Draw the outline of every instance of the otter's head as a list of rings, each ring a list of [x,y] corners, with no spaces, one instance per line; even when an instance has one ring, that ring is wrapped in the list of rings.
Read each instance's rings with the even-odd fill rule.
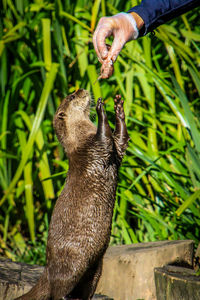
[[[77,137],[80,133],[81,129],[85,123],[90,122],[89,118],[90,108],[90,97],[88,91],[80,89],[75,92],[67,96],[62,102],[58,108],[54,117],[53,125],[58,139],[61,144],[67,152],[69,148],[75,147],[75,145],[82,136]]]

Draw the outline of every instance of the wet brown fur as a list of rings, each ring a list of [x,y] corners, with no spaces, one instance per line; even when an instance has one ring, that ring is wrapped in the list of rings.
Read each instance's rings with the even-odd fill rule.
[[[47,259],[47,263],[44,272],[36,285],[26,294],[16,299],[20,300],[52,300],[67,299],[88,300],[92,298],[101,273],[102,263],[103,256],[109,243],[113,210],[117,185],[118,169],[129,139],[124,120],[123,102],[120,96],[115,97],[116,127],[114,133],[112,133],[105,113],[103,107],[103,102],[99,98],[96,109],[98,116],[98,127],[96,128],[89,118],[90,98],[87,91],[81,89],[76,92],[66,97],[58,108],[54,118],[54,127],[58,139],[64,148],[69,160],[69,169],[64,188],[55,205],[50,224],[46,253]]]

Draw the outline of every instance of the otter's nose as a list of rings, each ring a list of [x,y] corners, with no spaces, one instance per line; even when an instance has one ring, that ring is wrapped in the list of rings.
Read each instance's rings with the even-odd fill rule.
[[[80,97],[84,97],[85,95],[85,90],[83,89],[79,89],[76,91],[76,95]]]

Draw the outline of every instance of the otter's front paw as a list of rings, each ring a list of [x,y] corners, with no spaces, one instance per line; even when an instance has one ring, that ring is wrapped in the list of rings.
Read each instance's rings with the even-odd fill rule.
[[[104,103],[102,99],[103,98],[98,98],[96,108],[97,113],[104,111],[103,110]]]
[[[116,95],[114,100],[115,104],[114,107],[116,115],[116,117],[117,117],[123,120],[125,119],[125,115],[124,111],[123,106],[124,101],[121,99],[121,95]]]

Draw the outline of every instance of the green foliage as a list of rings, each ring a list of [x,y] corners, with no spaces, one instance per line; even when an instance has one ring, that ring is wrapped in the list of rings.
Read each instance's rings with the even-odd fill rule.
[[[112,127],[114,127],[113,96],[119,92],[125,100],[126,121],[130,137],[129,147],[120,170],[116,204],[113,219],[113,231],[111,243],[131,243],[169,239],[193,239],[197,242],[200,235],[200,125],[199,120],[200,98],[200,76],[198,70],[200,62],[200,24],[198,11],[194,10],[158,28],[154,33],[127,44],[116,61],[114,75],[109,79],[94,83],[98,76],[100,68],[92,43],[92,33],[99,17],[127,10],[138,1],[93,1],[79,0],[33,1],[3,0],[0,9],[1,16],[0,21],[0,145],[0,254],[23,261],[43,264],[48,227],[53,205],[62,188],[68,167],[68,163],[56,139],[52,126],[53,115],[63,97],[78,88],[85,88],[91,92],[95,101],[101,95],[105,100],[107,113]]]

